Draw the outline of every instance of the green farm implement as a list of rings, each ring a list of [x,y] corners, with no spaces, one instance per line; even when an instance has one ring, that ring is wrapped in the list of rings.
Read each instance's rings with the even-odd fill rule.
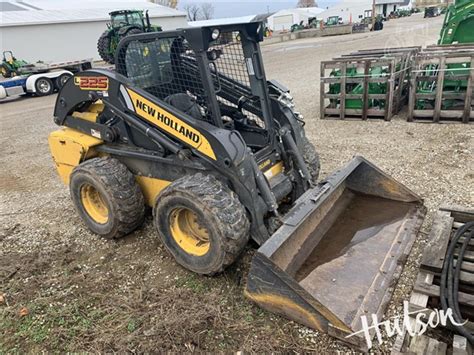
[[[438,44],[442,45],[460,43],[458,44],[474,43],[474,0],[456,0],[455,3],[449,6],[446,13]]]
[[[4,51],[3,54],[2,65],[1,63],[0,71],[1,75],[5,78],[9,78],[15,76],[19,74],[19,69],[24,66],[28,64],[25,60],[18,59],[13,55],[12,51]]]
[[[107,30],[103,32],[98,41],[97,47],[100,57],[106,62],[114,64],[115,60],[115,54],[119,41],[127,36],[149,32],[158,32],[162,30],[160,26],[155,26],[151,25],[148,13],[143,14],[143,11],[135,10],[122,10],[118,11],[110,12],[111,20]]]
[[[341,119],[348,118],[383,118],[388,121],[393,114],[397,113],[407,94],[408,90],[407,80],[413,54],[420,50],[419,46],[406,48],[377,49],[352,53],[333,60],[321,63],[321,118],[337,117]]]
[[[427,56],[432,57],[437,53],[436,58],[426,62],[421,58],[418,70],[422,71],[416,76],[423,79],[419,80],[416,85],[417,98],[414,103],[414,110],[434,110],[435,120],[439,120],[441,115],[440,110],[463,110],[462,116],[464,121],[468,121],[470,108],[466,107],[466,102],[471,101],[467,94],[473,89],[468,88],[472,85],[471,73],[473,69],[470,54],[464,57],[467,62],[462,62],[463,55],[474,50],[474,0],[457,0],[453,3],[447,9],[437,46],[427,47]],[[447,116],[452,116],[452,112]],[[459,113],[454,115],[458,117]],[[440,58],[445,55],[444,59]]]

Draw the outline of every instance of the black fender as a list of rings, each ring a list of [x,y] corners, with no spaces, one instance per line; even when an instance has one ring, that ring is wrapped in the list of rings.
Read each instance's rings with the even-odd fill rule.
[[[123,27],[118,30],[118,35],[121,36],[125,36],[130,30],[135,29],[140,29],[138,30],[143,31],[143,29],[142,29],[137,26],[125,26],[127,27]]]

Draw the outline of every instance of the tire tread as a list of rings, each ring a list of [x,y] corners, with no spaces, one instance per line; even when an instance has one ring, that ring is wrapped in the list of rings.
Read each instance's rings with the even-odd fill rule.
[[[158,199],[158,204],[160,199],[177,193],[192,199],[201,201],[206,212],[215,216],[219,224],[216,229],[222,231],[221,237],[225,252],[225,256],[220,266],[206,274],[211,275],[221,272],[228,266],[234,262],[247,244],[249,239],[249,223],[245,209],[235,193],[214,176],[200,173],[185,176],[175,181],[162,191]]]
[[[110,238],[120,238],[130,233],[143,223],[145,212],[145,201],[139,186],[136,181],[134,176],[127,168],[124,164],[113,158],[106,157],[104,158],[94,158],[86,161],[75,167],[72,174],[82,173],[92,175],[101,182],[111,197],[114,211],[116,212],[115,217],[118,222],[118,225],[114,233]]]

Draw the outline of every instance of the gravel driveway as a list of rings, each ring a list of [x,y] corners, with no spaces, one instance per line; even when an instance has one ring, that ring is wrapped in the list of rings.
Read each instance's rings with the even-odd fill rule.
[[[160,245],[149,217],[142,229],[117,242],[104,241],[86,230],[73,209],[67,188],[60,183],[48,151],[47,136],[56,127],[51,119],[55,97],[19,99],[0,104],[1,144],[0,161],[0,295],[4,293],[3,305],[0,297],[0,350],[37,351],[150,351],[161,349],[176,351],[316,351],[349,350],[340,342],[257,308],[242,296],[243,284],[253,250],[250,246],[241,260],[223,274],[215,278],[198,277],[177,266]],[[473,125],[406,123],[404,111],[390,122],[376,121],[347,121],[319,120],[319,62],[358,49],[434,44],[443,18],[424,19],[420,14],[412,17],[389,21],[381,32],[301,40],[266,46],[262,48],[268,78],[275,78],[290,88],[299,109],[306,118],[308,135],[321,154],[323,177],[359,153],[423,197],[429,212],[397,287],[386,317],[396,314],[412,288],[419,258],[431,221],[432,214],[442,202],[474,207]],[[385,351],[390,345],[390,341],[376,349]]]

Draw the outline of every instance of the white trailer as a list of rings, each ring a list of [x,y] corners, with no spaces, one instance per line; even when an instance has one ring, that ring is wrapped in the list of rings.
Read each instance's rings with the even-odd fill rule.
[[[50,72],[56,70],[67,70],[74,73],[93,68],[92,67],[93,58],[74,61],[55,62],[51,63],[47,62],[38,62],[25,65],[21,66],[18,70],[19,74],[25,74],[45,73]]]
[[[85,60],[55,63],[39,63],[24,65],[18,71],[23,74],[0,82],[0,100],[13,96],[28,94],[39,96],[45,96],[50,95],[61,89],[68,79],[72,77],[74,73],[92,68],[92,59]]]

